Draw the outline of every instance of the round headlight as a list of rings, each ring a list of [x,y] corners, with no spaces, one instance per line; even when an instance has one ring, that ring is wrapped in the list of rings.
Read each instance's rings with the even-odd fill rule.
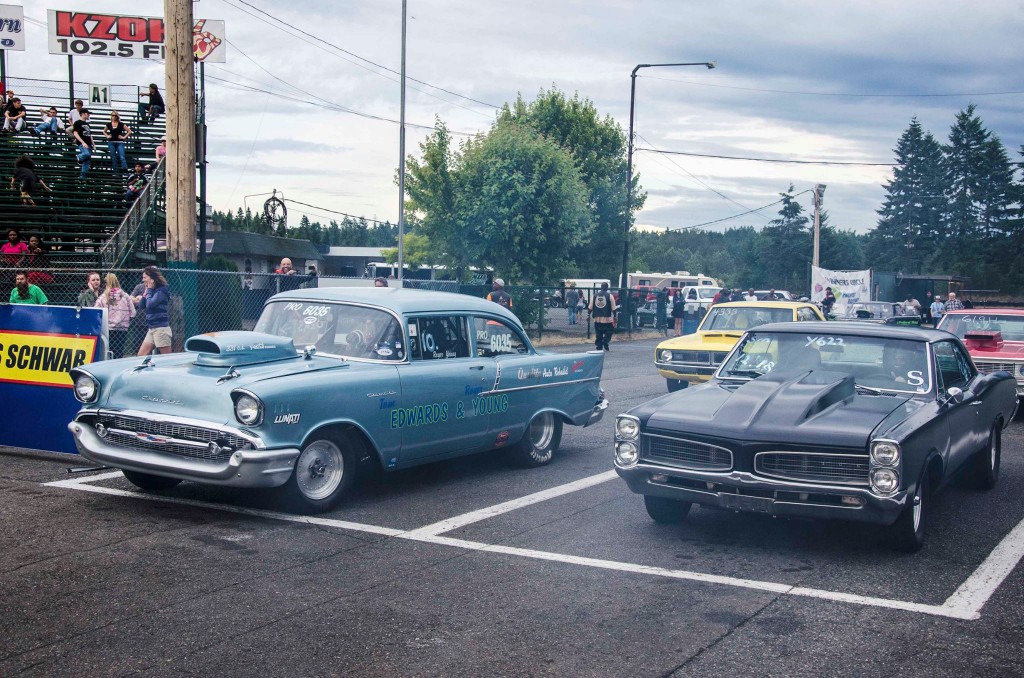
[[[871,473],[870,480],[872,488],[876,493],[883,494],[890,494],[896,491],[899,486],[899,477],[896,471],[885,468],[880,469],[876,469]]]
[[[872,461],[876,464],[884,466],[895,466],[900,461],[900,446],[896,443],[885,441],[881,441],[872,443],[871,454]]]
[[[1024,364],[1021,364],[1019,368],[1019,372],[1023,377],[1024,375]]]
[[[98,385],[95,379],[87,374],[79,374],[76,379],[74,385],[74,390],[76,398],[80,401],[84,403],[92,402],[96,397],[98,389]]]
[[[631,442],[621,442],[616,444],[615,449],[616,462],[622,467],[632,466],[636,464],[639,456],[637,445]]]
[[[664,350],[660,352],[661,362],[672,362],[672,350]]]
[[[237,400],[235,404],[235,414],[239,422],[248,425],[253,425],[259,422],[261,418],[261,403],[254,397],[243,393]]]
[[[620,436],[627,439],[635,439],[639,433],[639,423],[635,418],[629,417],[620,417],[616,419],[616,433]]]

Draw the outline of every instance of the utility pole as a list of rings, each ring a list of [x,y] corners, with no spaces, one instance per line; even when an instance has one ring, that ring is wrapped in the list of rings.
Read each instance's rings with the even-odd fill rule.
[[[814,222],[813,245],[813,266],[819,269],[820,233],[820,210],[826,185],[822,184],[817,184],[814,190]]]
[[[399,169],[399,201],[397,278],[399,282],[399,286],[403,286],[404,260],[404,228],[405,224],[404,215],[405,183],[405,142],[406,82],[406,60],[407,0],[403,0],[402,6],[401,60],[400,95],[400,126],[399,149],[400,156]]]
[[[179,262],[190,268],[196,260],[196,197],[195,90],[192,0],[164,0],[166,61],[165,66],[166,76],[165,97],[167,106],[166,117],[168,147],[166,156],[167,250],[168,262]]]

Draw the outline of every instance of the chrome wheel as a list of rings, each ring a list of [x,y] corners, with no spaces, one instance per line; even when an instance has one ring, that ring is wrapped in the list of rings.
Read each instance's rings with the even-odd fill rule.
[[[344,456],[336,444],[328,440],[317,440],[305,448],[297,460],[295,471],[296,484],[303,496],[314,501],[325,499],[333,494],[340,485],[346,472]]]
[[[999,452],[998,435],[994,432],[990,435],[989,450],[989,468],[993,473],[997,469]]]
[[[922,511],[922,501],[921,486],[919,482],[917,491],[913,499],[913,511],[912,515],[914,532],[920,531]]]
[[[536,415],[531,421],[519,442],[510,450],[513,460],[520,465],[528,467],[535,467],[544,465],[551,462],[560,442],[562,431],[562,420],[557,414],[550,412],[543,412]]]
[[[530,442],[535,449],[541,450],[549,447],[554,434],[554,416],[551,412],[546,412],[536,416],[530,424],[529,435]]]

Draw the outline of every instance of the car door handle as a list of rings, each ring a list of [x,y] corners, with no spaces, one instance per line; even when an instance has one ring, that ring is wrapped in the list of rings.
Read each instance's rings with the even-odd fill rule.
[[[975,400],[970,403],[971,406],[977,406],[981,405],[983,401],[981,400]]]
[[[471,370],[483,370],[485,366],[483,365],[475,365],[468,368]]]

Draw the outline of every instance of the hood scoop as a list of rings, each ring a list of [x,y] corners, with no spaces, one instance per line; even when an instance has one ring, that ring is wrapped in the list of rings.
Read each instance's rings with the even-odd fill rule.
[[[234,367],[272,362],[288,359],[299,359],[292,339],[262,333],[237,331],[209,333],[192,337],[185,342],[185,351],[197,353],[195,364],[200,366],[219,367]]]
[[[969,350],[973,348],[984,349],[998,349],[1003,345],[1004,341],[1000,330],[990,331],[974,330],[966,333],[964,337],[965,344]]]
[[[838,403],[854,398],[855,392],[855,381],[853,377],[844,373],[817,370],[802,372],[774,372],[744,384],[726,404],[725,408],[736,408],[734,414],[750,422],[765,416],[774,417],[779,424],[798,425]]]

